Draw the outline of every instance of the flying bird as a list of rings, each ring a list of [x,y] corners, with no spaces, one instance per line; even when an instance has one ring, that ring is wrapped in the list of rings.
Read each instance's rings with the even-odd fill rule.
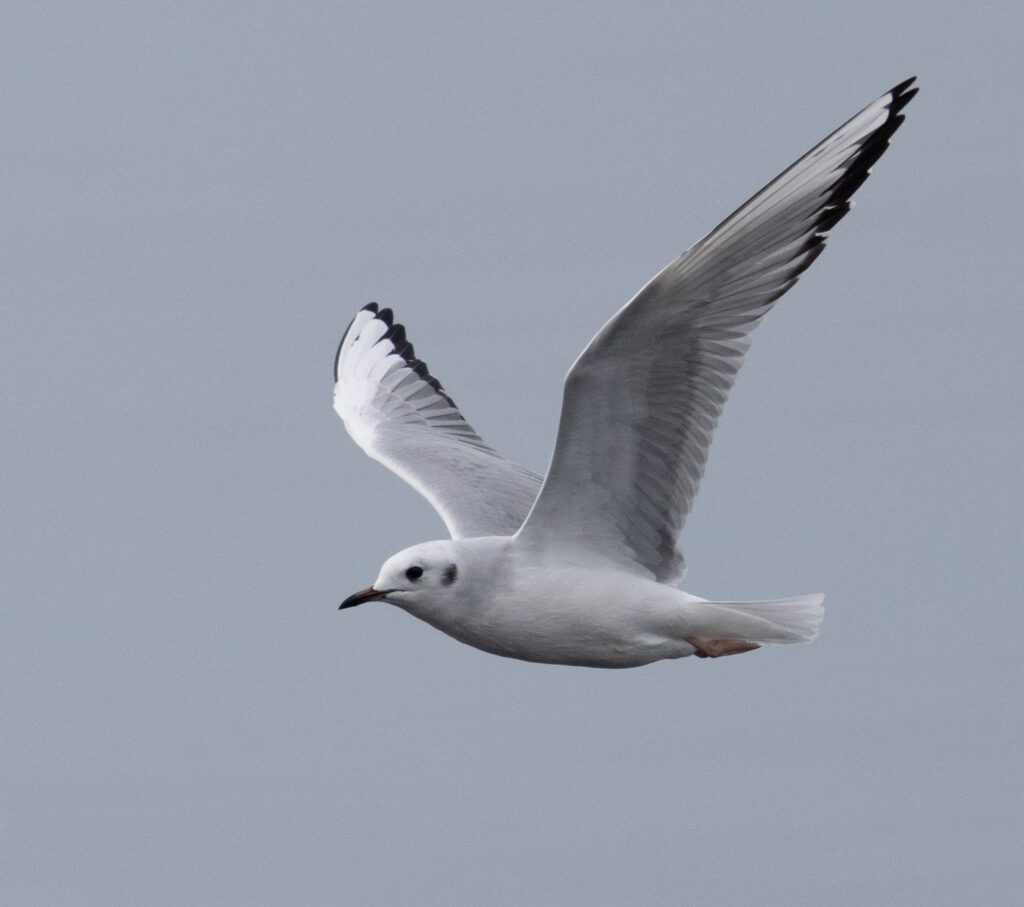
[[[913,77],[896,86],[823,140],[647,283],[595,336],[568,371],[554,453],[544,479],[508,461],[484,442],[420,359],[390,310],[371,303],[357,313],[341,341],[335,361],[335,407],[356,444],[424,495],[441,515],[452,538],[414,545],[387,559],[373,584],[343,601],[341,609],[373,601],[389,602],[462,642],[494,654],[535,662],[617,668],[694,655],[712,658],[746,652],[766,644],[808,642],[816,636],[823,612],[821,594],[758,602],[704,600],[678,589],[685,565],[676,543],[702,477],[714,428],[757,324],[823,250],[827,234],[852,207],[851,199],[903,120],[902,110],[916,93]]]

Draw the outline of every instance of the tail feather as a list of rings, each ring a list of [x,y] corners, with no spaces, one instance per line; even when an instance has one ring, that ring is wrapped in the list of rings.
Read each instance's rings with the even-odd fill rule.
[[[823,594],[814,594],[776,600],[752,602],[706,602],[717,612],[715,624],[724,630],[728,629],[728,636],[753,642],[784,644],[808,642],[816,637],[823,615]]]

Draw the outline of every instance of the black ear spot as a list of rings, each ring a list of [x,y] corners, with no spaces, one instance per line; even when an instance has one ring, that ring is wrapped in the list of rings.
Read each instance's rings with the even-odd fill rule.
[[[421,578],[424,572],[423,567],[415,565],[408,568],[405,572],[406,577],[411,581],[416,581]]]
[[[446,567],[442,575],[442,583],[447,586],[453,584],[459,574],[456,566],[454,563]]]

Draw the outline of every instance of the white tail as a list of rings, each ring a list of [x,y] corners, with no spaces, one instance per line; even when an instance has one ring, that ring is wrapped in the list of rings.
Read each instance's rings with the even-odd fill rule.
[[[716,610],[716,624],[724,631],[726,624],[730,624],[728,633],[724,635],[753,642],[775,643],[782,644],[808,642],[816,637],[823,614],[823,594],[813,594],[776,600],[752,602],[706,602]],[[732,612],[727,616],[720,612]]]

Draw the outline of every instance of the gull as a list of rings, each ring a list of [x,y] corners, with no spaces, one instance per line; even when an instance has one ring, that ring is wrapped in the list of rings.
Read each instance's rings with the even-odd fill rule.
[[[535,662],[621,669],[689,655],[714,658],[751,651],[763,645],[808,642],[816,636],[822,616],[823,594],[756,602],[704,600],[676,588],[685,570],[677,539],[702,477],[714,428],[757,324],[823,250],[827,234],[852,207],[851,194],[862,184],[904,118],[900,112],[917,92],[912,77],[893,88],[818,144],[646,284],[595,336],[568,371],[554,453],[544,479],[510,462],[485,443],[420,359],[390,310],[371,303],[358,312],[342,338],[335,361],[335,408],[357,445],[424,495],[442,518],[452,538],[416,544],[387,559],[373,584],[343,601],[341,609],[373,601],[389,602],[467,645],[498,655]]]

